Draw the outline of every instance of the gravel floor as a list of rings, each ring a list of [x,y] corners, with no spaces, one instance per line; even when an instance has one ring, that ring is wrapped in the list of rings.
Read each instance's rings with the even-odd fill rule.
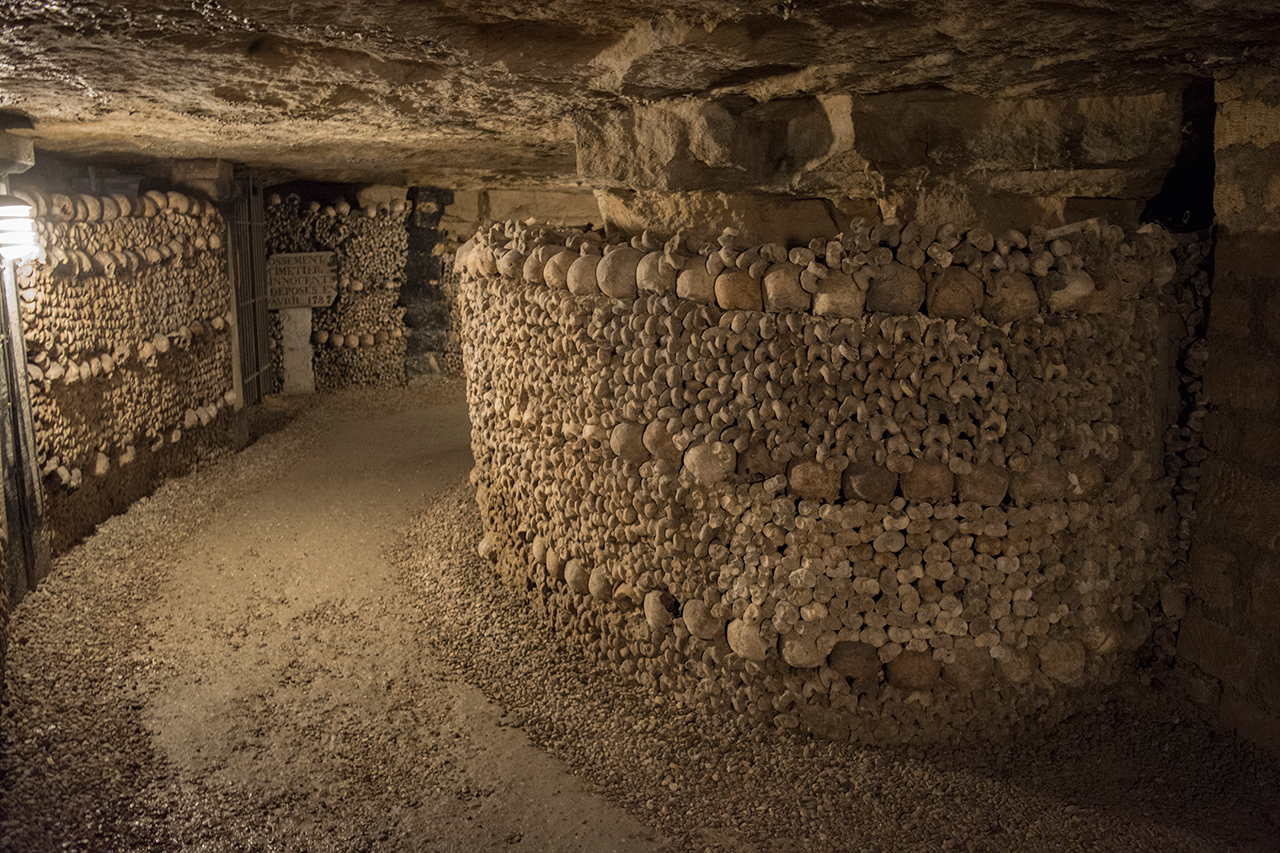
[[[414,388],[274,402],[258,411],[255,445],[165,486],[60,560],[55,574],[13,613],[0,762],[0,850],[697,850],[1280,851],[1280,768],[1264,754],[1214,730],[1174,697],[1136,687],[1053,729],[982,747],[926,753],[908,749],[859,750],[772,731],[741,730],[734,719],[671,706],[592,667],[503,586],[475,552],[479,523],[466,481],[465,418],[459,383],[438,381]]]

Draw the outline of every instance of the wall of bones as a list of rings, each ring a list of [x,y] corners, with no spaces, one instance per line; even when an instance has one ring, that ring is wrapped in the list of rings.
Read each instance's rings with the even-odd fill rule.
[[[151,490],[166,476],[227,443],[226,413],[234,406],[230,326],[234,323],[224,246],[225,224],[215,204],[174,192],[151,191],[139,197],[46,194],[32,188],[16,194],[32,203],[44,260],[19,265],[20,306],[39,462],[43,472],[55,552],[67,548],[104,519]]]
[[[1150,226],[1132,234],[1098,220],[1024,232],[857,220],[839,237],[798,246],[740,244],[731,231],[709,244],[641,235],[625,241],[509,223],[483,229],[458,251],[459,300],[476,464],[473,477],[487,529],[480,549],[555,624],[634,681],[690,703],[709,702],[773,724],[869,742],[946,738],[1007,727],[1030,713],[1049,718],[1131,671],[1134,654],[1170,654],[1178,623],[1157,602],[1187,535],[1164,468],[1167,438],[1190,444],[1176,426],[1183,407],[1176,365],[1198,320],[1167,233]],[[1179,256],[1190,270],[1200,257],[1183,245]]]
[[[403,201],[354,207],[342,199],[324,207],[315,201],[304,205],[297,195],[271,195],[266,208],[268,255],[279,253],[335,251],[339,294],[331,307],[314,309],[312,342],[315,346],[313,362],[317,390],[324,391],[353,386],[382,386],[403,384],[405,372],[406,332],[403,307],[396,305],[405,279],[405,265],[408,253],[407,206]],[[276,356],[276,383],[279,388],[280,364]]]

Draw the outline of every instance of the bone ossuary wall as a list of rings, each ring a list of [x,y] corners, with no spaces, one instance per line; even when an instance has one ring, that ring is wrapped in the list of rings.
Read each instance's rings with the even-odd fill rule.
[[[1154,643],[1167,660],[1178,625],[1155,606],[1172,564],[1189,544],[1164,472],[1166,429],[1177,408],[1175,364],[1194,302],[1175,260],[1176,241],[1159,227],[1131,233],[1095,220],[1050,230],[991,232],[979,227],[856,220],[834,240],[816,239],[806,246],[744,245],[727,232],[717,241],[601,240],[597,234],[494,225],[460,250],[464,354],[474,429],[475,481],[488,532],[481,549],[559,625],[641,684],[778,725],[871,742],[943,738],[1006,727],[1028,713],[1067,714],[1088,685],[1107,685],[1132,674],[1133,653]]]

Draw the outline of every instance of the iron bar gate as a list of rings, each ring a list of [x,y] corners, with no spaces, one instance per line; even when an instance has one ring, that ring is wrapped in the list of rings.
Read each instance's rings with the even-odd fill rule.
[[[0,405],[6,414],[0,421],[0,469],[3,473],[3,498],[7,541],[4,551],[7,568],[0,576],[8,587],[8,608],[12,608],[49,573],[51,566],[51,545],[46,524],[42,478],[39,470],[28,382],[26,350],[17,294],[18,286],[13,263],[4,259],[0,264],[3,287],[0,291]],[[0,177],[0,193],[8,193],[8,181]]]
[[[242,381],[242,397],[245,407],[259,403],[267,391],[271,367],[270,359],[266,280],[265,234],[262,186],[251,177],[234,180],[224,214],[229,230],[229,257],[230,273],[235,292],[239,345],[239,370]]]

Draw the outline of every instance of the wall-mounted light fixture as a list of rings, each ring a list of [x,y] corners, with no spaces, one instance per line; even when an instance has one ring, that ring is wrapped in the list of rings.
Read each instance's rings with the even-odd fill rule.
[[[40,250],[31,216],[32,210],[30,205],[18,198],[6,195],[0,195],[0,256],[7,260],[29,259],[39,255]]]

